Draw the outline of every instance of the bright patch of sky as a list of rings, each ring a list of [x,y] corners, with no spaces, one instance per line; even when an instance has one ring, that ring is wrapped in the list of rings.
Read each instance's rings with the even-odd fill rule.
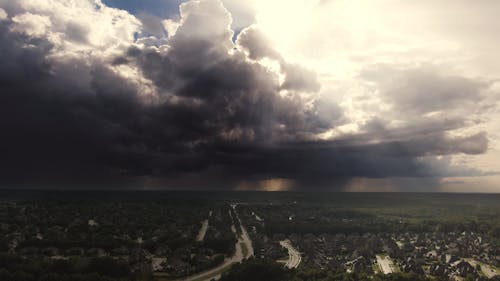
[[[105,0],[102,2],[109,6],[117,8],[126,10],[133,14],[137,14],[145,12],[162,18],[167,18],[178,17],[179,13],[179,4],[186,1],[178,0],[139,0],[141,1],[133,0]]]

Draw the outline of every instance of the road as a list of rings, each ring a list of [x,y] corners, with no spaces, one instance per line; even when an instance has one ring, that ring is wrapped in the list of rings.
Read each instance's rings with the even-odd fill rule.
[[[300,252],[293,247],[291,241],[287,239],[285,240],[280,241],[280,245],[288,250],[289,260],[285,263],[285,267],[290,268],[297,268],[299,265],[301,261],[301,257]]]
[[[232,204],[231,206],[236,214],[236,218],[240,223],[242,235],[239,238],[237,233],[236,228],[234,224],[230,227],[235,236],[237,236],[238,240],[235,245],[236,250],[233,256],[229,258],[226,258],[222,264],[214,268],[188,277],[177,281],[208,281],[214,279],[219,280],[221,273],[230,268],[232,264],[240,262],[244,259],[254,255],[254,250],[251,241],[245,228],[242,223],[236,210],[236,204]],[[244,243],[248,250],[247,256],[243,256],[243,252],[240,243]]]
[[[242,236],[237,238],[241,241],[238,242],[243,242],[246,246],[248,250],[248,254],[247,257],[255,256],[254,255],[254,251],[252,243],[247,231],[240,219],[236,209],[237,204],[232,204],[231,207],[233,208],[235,215],[236,213],[236,218],[239,222],[241,228]]]
[[[263,222],[263,219],[259,217],[256,213],[252,212],[252,214],[256,219],[258,222]]]
[[[205,235],[208,228],[208,219],[202,222],[202,225],[196,238],[196,241],[200,242],[204,240]]]

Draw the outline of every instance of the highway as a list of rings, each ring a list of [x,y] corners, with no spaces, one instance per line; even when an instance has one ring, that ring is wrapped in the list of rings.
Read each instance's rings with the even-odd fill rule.
[[[177,281],[208,281],[214,279],[219,280],[221,273],[228,269],[235,263],[241,262],[244,259],[250,257],[254,255],[254,251],[251,240],[236,211],[236,204],[232,204],[231,206],[236,214],[236,218],[240,223],[242,235],[238,236],[234,223],[231,228],[235,236],[237,236],[238,240],[235,245],[236,250],[234,255],[230,258],[226,258],[222,264],[212,269],[193,275],[183,279]],[[240,243],[244,243],[248,251],[246,256],[243,255],[243,251]]]

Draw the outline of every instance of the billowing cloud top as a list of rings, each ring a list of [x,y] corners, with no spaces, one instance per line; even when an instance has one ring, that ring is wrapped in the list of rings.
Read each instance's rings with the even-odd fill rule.
[[[58,186],[71,184],[134,187],[276,189],[323,188],[337,190],[363,189],[360,179],[380,185],[412,190],[434,190],[451,177],[478,177],[492,174],[492,169],[463,164],[464,159],[487,153],[489,146],[489,118],[496,110],[498,85],[495,79],[453,70],[429,59],[402,60],[392,53],[390,61],[381,46],[370,55],[385,59],[369,61],[358,45],[347,44],[358,53],[343,53],[332,44],[332,52],[338,51],[338,55],[324,54],[325,39],[306,38],[292,50],[275,41],[281,38],[267,18],[269,11],[255,9],[255,21],[234,31],[234,17],[244,4],[236,1],[200,0],[187,1],[179,6],[179,18],[165,19],[143,12],[136,15],[104,4],[99,0],[66,1],[60,0],[0,1],[0,127],[2,134],[0,180],[3,185]],[[325,67],[316,55],[339,64],[350,58],[344,74],[336,74],[336,67]],[[322,20],[321,6],[331,5],[328,0],[305,5]],[[313,50],[318,47],[318,54],[299,53],[304,45]],[[304,23],[312,28],[321,22],[311,20]],[[385,33],[382,37],[392,44],[395,39]],[[316,36],[330,36],[327,29]],[[342,30],[344,34],[363,31]]]

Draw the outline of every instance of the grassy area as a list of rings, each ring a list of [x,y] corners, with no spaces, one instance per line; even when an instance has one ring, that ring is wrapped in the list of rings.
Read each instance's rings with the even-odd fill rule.
[[[171,276],[171,275],[165,272],[153,272],[154,280],[159,281],[172,281],[178,279]]]
[[[199,281],[210,280],[214,277],[224,273],[225,272],[229,270],[234,263],[232,263],[218,270],[206,275],[201,276],[193,280],[194,281]],[[180,280],[178,279],[173,279],[170,277],[168,277],[168,274],[159,272],[154,274],[155,278],[156,281],[169,281]]]
[[[153,280],[160,281],[169,281],[174,280],[169,277],[169,274],[162,272],[155,272],[153,275],[155,279]]]
[[[240,244],[242,251],[243,257],[245,257],[245,259],[248,255],[248,249],[245,243],[241,242]]]
[[[205,275],[193,280],[194,281],[198,281],[209,280],[214,277],[223,273],[229,270],[233,264],[230,264],[208,275]]]

